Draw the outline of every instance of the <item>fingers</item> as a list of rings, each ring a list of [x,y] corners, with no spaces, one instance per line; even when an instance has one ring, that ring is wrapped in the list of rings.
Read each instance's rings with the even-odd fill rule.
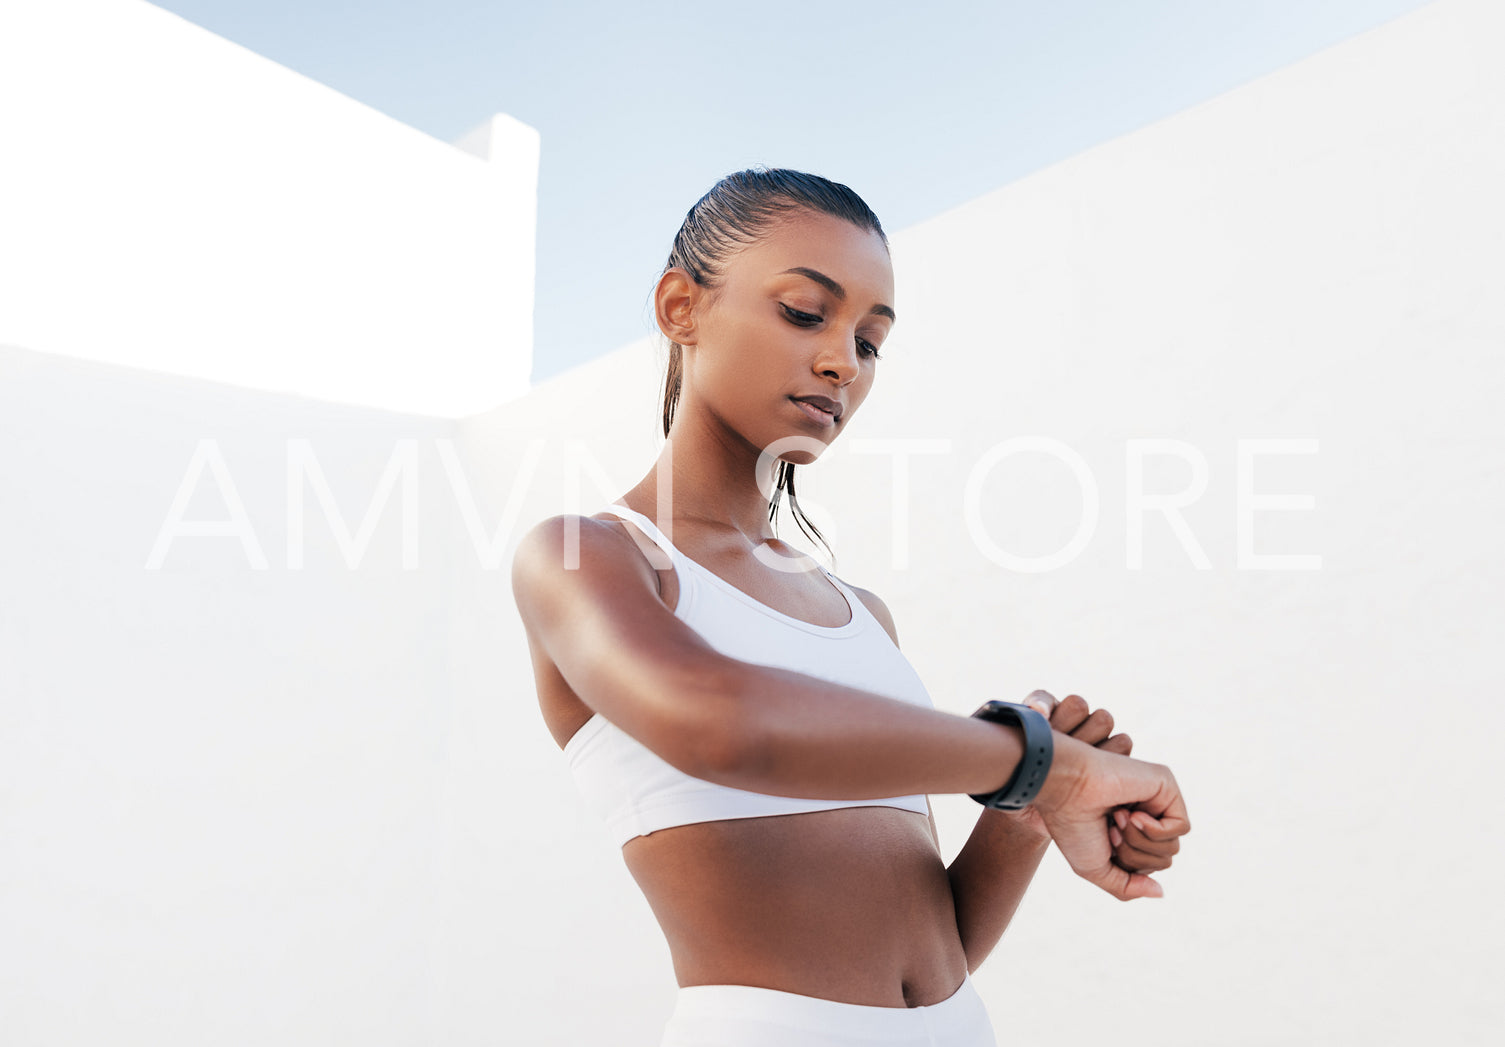
[[[1146,874],[1150,871],[1158,871],[1166,866],[1155,864],[1142,867],[1138,866],[1126,867],[1115,854],[1107,873],[1091,880],[1113,896],[1125,901],[1143,897],[1164,897],[1163,886]]]
[[[1086,879],[1115,897],[1124,901],[1147,897],[1159,898],[1164,896],[1163,886],[1143,872],[1126,870],[1110,862],[1105,868],[1090,874],[1077,871]]]
[[[1134,848],[1126,842],[1115,847],[1113,858],[1114,863],[1129,872],[1162,871],[1171,867],[1173,859],[1168,855],[1159,855]]]
[[[1163,886],[1147,875],[1140,873],[1132,873],[1129,878],[1124,894],[1119,896],[1123,900],[1127,901],[1136,898],[1149,897],[1160,898],[1164,897]]]
[[[1179,836],[1185,834],[1177,830],[1174,823],[1157,819],[1142,811],[1131,811],[1121,807],[1112,812],[1114,822],[1126,841],[1137,848],[1157,853],[1175,854],[1179,849]]]
[[[1023,703],[1030,706],[1050,720],[1054,713],[1058,703],[1054,696],[1043,690],[1037,690],[1028,695]]]
[[[1162,765],[1151,765],[1162,780],[1154,794],[1130,805],[1159,821],[1165,830],[1177,836],[1184,835],[1191,830],[1184,799],[1170,769]]]
[[[1186,834],[1190,828],[1189,823],[1171,816],[1157,820],[1145,811],[1121,812],[1125,817],[1127,824],[1125,831],[1131,839],[1138,835],[1150,843],[1168,848],[1168,853],[1175,853],[1179,848],[1179,837]]]
[[[1079,695],[1071,694],[1058,703],[1051,718],[1051,725],[1053,729],[1076,736],[1075,732],[1089,717],[1089,707],[1084,699]]]
[[[1133,744],[1126,736],[1121,736],[1121,741],[1111,740],[1114,723],[1112,715],[1105,709],[1092,710],[1080,695],[1073,694],[1060,701],[1044,690],[1036,690],[1027,697],[1024,702],[1047,717],[1053,729],[1067,734],[1090,745],[1099,746],[1122,755],[1129,755]]]
[[[1133,743],[1129,735],[1121,733],[1112,736],[1098,744],[1098,748],[1125,756],[1131,756]]]
[[[1059,702],[1050,721],[1053,729],[1067,733],[1089,745],[1100,746],[1112,735],[1115,720],[1106,709],[1091,710],[1087,703],[1081,696],[1073,694]],[[1120,751],[1115,747],[1109,751]],[[1122,755],[1129,754],[1125,750]]]
[[[1112,733],[1114,722],[1112,715],[1105,709],[1099,708],[1091,713],[1071,734],[1078,739],[1095,746],[1100,745],[1109,738]]]
[[[1180,849],[1178,826],[1153,818],[1143,811],[1130,811],[1120,808],[1112,812],[1113,825],[1108,830],[1114,850],[1113,859],[1116,864],[1130,872],[1143,871],[1159,871],[1170,867],[1174,856]]]

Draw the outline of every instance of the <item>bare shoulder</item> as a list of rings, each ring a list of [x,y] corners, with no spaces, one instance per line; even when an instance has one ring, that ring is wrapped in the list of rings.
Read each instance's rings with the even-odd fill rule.
[[[897,647],[898,641],[896,627],[891,613],[881,598],[869,590],[844,582],[861,600],[866,607],[884,628]]]
[[[526,622],[532,613],[542,610],[537,603],[572,592],[581,593],[645,589],[656,594],[660,586],[651,567],[615,521],[575,515],[555,515],[537,523],[525,533],[514,552],[511,575],[514,596]]]
[[[625,564],[633,562],[623,555],[632,549],[632,544],[612,521],[586,516],[563,514],[549,517],[533,525],[523,536],[515,550],[513,561],[514,582],[521,574],[525,579],[530,572],[577,569],[586,559],[605,557],[611,561],[622,557]]]
[[[519,612],[534,647],[581,702],[681,771],[703,779],[740,761],[744,743],[733,663],[677,617],[661,598],[655,571],[617,522],[578,516],[554,516],[536,524],[521,538],[512,562],[512,586]]]

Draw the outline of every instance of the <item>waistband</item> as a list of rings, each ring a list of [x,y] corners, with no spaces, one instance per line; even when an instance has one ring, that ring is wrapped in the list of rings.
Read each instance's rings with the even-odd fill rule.
[[[888,1007],[852,1004],[761,987],[734,985],[702,985],[679,988],[669,1029],[682,1025],[706,1029],[754,1023],[767,1032],[789,1030],[843,1038],[842,1043],[860,1040],[877,1044],[938,1044],[959,1047],[993,1047],[995,1041],[985,1006],[968,973],[956,991],[948,998],[932,1005],[913,1007]]]

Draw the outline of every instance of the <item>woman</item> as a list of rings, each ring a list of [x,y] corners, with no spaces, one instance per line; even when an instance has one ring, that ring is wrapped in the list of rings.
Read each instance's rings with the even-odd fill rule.
[[[798,519],[793,467],[812,461],[845,427],[873,386],[880,349],[895,319],[892,266],[880,222],[852,190],[807,173],[765,169],[723,178],[687,215],[655,291],[656,319],[671,348],[664,407],[665,448],[651,470],[615,504],[591,517],[552,517],[527,534],[514,559],[513,588],[527,630],[543,714],[588,800],[600,807],[667,938],[680,990],[663,1045],[989,1045],[994,1035],[970,977],[1001,936],[1052,837],[1077,873],[1123,899],[1160,893],[1146,872],[1165,868],[1189,824],[1170,770],[1128,758],[1129,741],[1075,695],[1060,703],[1036,691],[1049,769],[1023,793],[1024,729],[936,710],[899,649],[892,617],[878,596],[846,584],[775,537],[770,524],[785,493]],[[1011,789],[1034,802],[1018,811],[987,809],[950,869],[943,862],[926,793],[990,794]]]

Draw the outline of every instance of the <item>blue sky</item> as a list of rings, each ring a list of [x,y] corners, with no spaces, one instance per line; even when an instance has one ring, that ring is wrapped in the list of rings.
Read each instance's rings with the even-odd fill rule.
[[[1097,144],[1177,112],[1425,5],[1419,0],[1017,0],[989,3],[804,0],[799,3],[482,3],[457,0],[162,0],[157,5],[444,141],[452,141],[495,112],[509,113],[542,133],[533,380],[539,381],[652,332],[647,298],[686,210],[723,174],[755,164],[801,168],[845,182],[865,197],[891,234]]]

